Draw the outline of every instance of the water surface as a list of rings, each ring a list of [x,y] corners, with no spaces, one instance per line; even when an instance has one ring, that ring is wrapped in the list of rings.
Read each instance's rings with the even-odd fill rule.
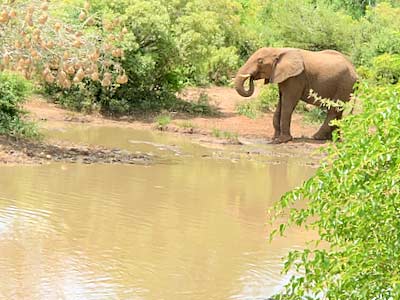
[[[83,128],[48,133],[67,140],[125,148],[132,151],[151,152],[157,157],[165,157],[162,161],[149,166],[56,164],[40,166],[0,167],[0,299],[164,299],[168,300],[241,299],[263,299],[274,293],[287,279],[280,275],[281,257],[291,249],[301,248],[309,234],[301,231],[290,231],[287,237],[268,244],[267,210],[286,191],[300,184],[316,171],[302,164],[298,158],[284,155],[272,157],[270,162],[245,159],[213,159],[215,151],[192,143],[187,139],[151,132],[112,128]]]

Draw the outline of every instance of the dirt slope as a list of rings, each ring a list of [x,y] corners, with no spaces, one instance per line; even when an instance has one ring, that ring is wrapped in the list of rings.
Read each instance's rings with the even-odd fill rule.
[[[186,90],[183,95],[186,99],[191,100],[198,99],[199,95],[202,91],[207,93],[211,102],[216,104],[220,108],[222,115],[216,118],[210,117],[200,117],[189,119],[190,122],[198,126],[201,130],[211,132],[214,128],[225,131],[236,133],[240,136],[265,138],[266,139],[271,139],[273,132],[273,125],[272,123],[273,113],[266,113],[261,117],[254,120],[237,114],[235,110],[238,103],[252,100],[255,96],[246,99],[237,94],[233,88],[221,87],[213,87],[202,89],[196,88]],[[314,132],[319,128],[315,125],[305,124],[302,120],[302,116],[298,114],[293,114],[291,128],[293,137],[311,137]],[[186,119],[175,119],[176,122],[188,120]]]
[[[218,143],[219,139],[212,136],[214,130],[229,132],[235,136],[259,139],[266,142],[270,141],[273,134],[272,113],[266,113],[258,119],[253,120],[237,114],[235,110],[237,104],[244,101],[251,101],[252,98],[246,99],[239,96],[233,88],[221,87],[212,87],[203,89],[197,88],[187,89],[180,95],[188,101],[197,100],[201,92],[207,93],[210,102],[218,107],[221,113],[218,117],[193,117],[178,115],[173,116],[173,122],[167,126],[167,130],[181,134],[190,134],[195,138],[207,139],[207,143]],[[109,119],[97,114],[88,115],[69,111],[47,101],[39,96],[33,96],[25,105],[25,109],[30,112],[30,119],[36,122],[43,128],[62,128],[71,123],[86,123],[91,126],[111,126],[150,130],[157,130],[156,125],[153,118],[141,119],[122,118],[118,120]],[[0,142],[0,163],[29,163],[36,162],[34,155],[30,154],[25,144],[20,147],[6,139],[2,138]],[[310,137],[317,130],[318,126],[302,123],[302,115],[294,114],[292,120],[292,134],[297,140],[288,144],[297,143],[295,147],[309,147],[311,141],[302,137]],[[46,153],[46,146],[53,155],[54,146],[60,141],[48,141],[48,143],[35,148],[42,150],[37,155],[40,161],[42,153]],[[59,152],[63,155],[70,152],[68,147],[76,148],[76,145],[61,145]],[[193,124],[194,130],[190,130],[182,127],[182,123]],[[86,145],[85,151],[92,151]],[[97,149],[93,149],[93,153],[97,153]],[[318,147],[317,143],[312,147]],[[58,157],[56,154],[50,157]]]

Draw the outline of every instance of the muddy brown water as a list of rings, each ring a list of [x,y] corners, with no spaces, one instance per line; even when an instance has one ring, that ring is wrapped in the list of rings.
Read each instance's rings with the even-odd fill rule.
[[[275,240],[271,245],[268,241],[267,210],[283,193],[300,184],[314,173],[315,169],[308,167],[296,156],[276,153],[266,146],[253,146],[258,152],[275,153],[272,158],[262,154],[263,159],[243,158],[230,152],[234,148],[212,149],[194,143],[189,139],[147,131],[135,131],[130,129],[73,127],[60,131],[49,131],[48,135],[64,139],[149,153],[161,159],[148,166],[134,165],[91,165],[54,163],[38,166],[0,167],[0,299],[158,299],[174,300],[235,299],[264,299],[280,289],[289,277],[280,274],[282,264],[281,257],[290,250],[303,247],[310,234],[299,230],[291,230],[286,237]]]

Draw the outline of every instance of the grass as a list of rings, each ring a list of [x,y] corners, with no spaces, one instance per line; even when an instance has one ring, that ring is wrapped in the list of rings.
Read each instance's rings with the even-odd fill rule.
[[[255,119],[261,116],[265,112],[270,112],[274,110],[278,102],[279,96],[278,86],[274,84],[270,84],[263,87],[258,97],[253,100],[240,103],[236,108],[236,110],[239,115],[243,115],[251,119]]]
[[[170,116],[168,115],[158,115],[155,120],[157,128],[160,130],[164,130],[167,129],[168,125],[170,124],[172,120]]]
[[[239,143],[239,138],[237,133],[233,133],[228,131],[223,131],[219,129],[215,128],[213,128],[212,131],[212,136],[216,137],[217,138],[221,138],[225,139],[231,143],[235,143],[235,144]]]
[[[313,105],[310,109],[304,102],[300,101],[296,107],[296,108],[295,112],[300,113],[303,117],[304,122],[310,124],[321,124],[326,118],[327,114],[326,110],[320,108]]]
[[[189,121],[184,121],[177,124],[177,126],[181,128],[190,133],[193,133],[196,128],[197,130],[198,126]]]

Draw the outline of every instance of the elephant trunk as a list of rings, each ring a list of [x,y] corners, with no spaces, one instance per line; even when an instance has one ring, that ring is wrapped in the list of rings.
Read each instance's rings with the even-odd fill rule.
[[[253,95],[254,91],[254,81],[253,77],[249,74],[242,74],[238,73],[235,79],[235,88],[238,93],[243,97],[249,97]],[[245,89],[244,84],[247,80],[250,80],[249,85],[249,89],[247,90]]]

